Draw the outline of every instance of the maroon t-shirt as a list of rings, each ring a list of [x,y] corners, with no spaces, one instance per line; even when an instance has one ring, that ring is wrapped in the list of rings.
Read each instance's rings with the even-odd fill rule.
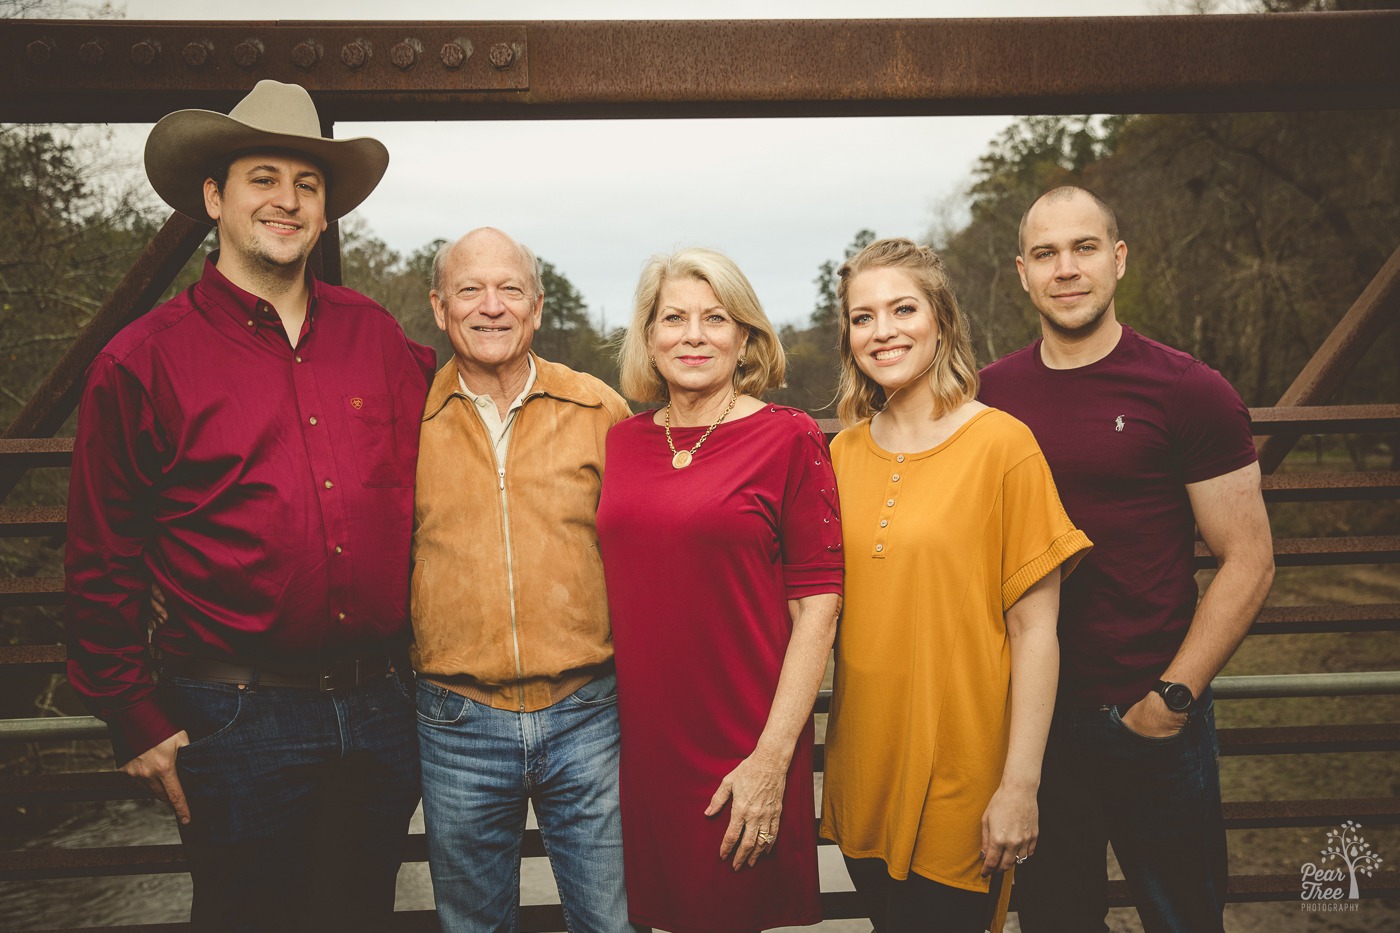
[[[982,370],[980,400],[1017,417],[1031,428],[1047,459],[1068,515],[1095,545],[1063,586],[1059,627],[1061,650],[1060,697],[1074,703],[1130,703],[1146,694],[1175,655],[1191,622],[1198,596],[1192,565],[1194,518],[1184,486],[1235,471],[1257,459],[1247,408],[1229,382],[1203,362],[1124,328],[1119,343],[1105,359],[1071,370],[1050,370],[1041,359],[1039,340]]]

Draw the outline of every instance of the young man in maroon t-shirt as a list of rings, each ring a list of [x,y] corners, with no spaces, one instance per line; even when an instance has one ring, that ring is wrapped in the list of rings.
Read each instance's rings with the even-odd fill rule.
[[[1039,789],[1040,831],[1033,859],[1015,871],[1021,927],[1024,932],[1107,930],[1105,843],[1111,841],[1147,931],[1221,931],[1227,867],[1210,684],[1248,631],[1273,581],[1272,543],[1246,407],[1224,377],[1190,356],[1146,338],[1117,322],[1113,298],[1128,256],[1111,209],[1088,190],[1062,186],[1039,197],[1022,218],[1017,269],[1042,322],[1043,338],[983,369],[980,398],[1026,422],[1044,451],[1068,514],[1096,545],[1062,587],[1060,686]],[[1192,563],[1195,527],[1219,562],[1219,572],[1199,603]]]

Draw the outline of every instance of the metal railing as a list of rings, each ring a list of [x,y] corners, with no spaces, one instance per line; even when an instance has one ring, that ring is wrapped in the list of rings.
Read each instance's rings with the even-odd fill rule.
[[[570,119],[600,117],[819,116],[1281,110],[1400,106],[1400,11],[1267,16],[1053,18],[988,20],[515,23],[182,23],[9,21],[0,35],[0,121],[149,122],[177,108],[229,106],[260,77],[299,82],[312,89],[329,127],[336,120]],[[0,504],[26,469],[67,466],[72,440],[52,437],[74,408],[83,372],[102,344],[152,306],[205,236],[206,228],[174,214],[0,439]],[[1397,249],[1274,407],[1252,410],[1265,474],[1271,473],[1303,434],[1400,431],[1400,405],[1328,406],[1360,355],[1400,314],[1400,256]],[[1222,756],[1400,752],[1400,723],[1220,729]],[[0,880],[183,872],[179,845],[0,852]],[[1356,818],[1369,824],[1400,824],[1400,804],[1392,797],[1227,802],[1227,828],[1325,826]],[[1400,671],[1221,676],[1214,685],[1219,700],[1397,694]],[[1273,606],[1262,612],[1249,637],[1400,631],[1400,605]],[[1393,500],[1400,496],[1400,472],[1355,472],[1266,475],[1264,496],[1271,502]],[[140,798],[146,792],[116,771],[0,777],[0,803],[36,803]],[[1328,566],[1400,562],[1400,536],[1276,539],[1279,566]],[[0,721],[0,742],[41,743],[102,738],[106,729],[93,718],[77,716]],[[0,508],[0,535],[55,537],[66,530],[62,507]],[[1228,896],[1235,901],[1297,899],[1297,872],[1232,876]],[[60,577],[0,578],[0,607],[61,605]],[[65,659],[61,645],[0,647],[0,671],[61,672]],[[522,908],[521,930],[545,933],[565,928],[558,904]],[[824,892],[823,916],[834,919],[859,916],[851,894]],[[338,238],[332,226],[318,256],[324,279],[338,281]],[[1400,872],[1370,876],[1364,896],[1400,895]],[[431,910],[399,913],[397,929],[437,929]],[[425,860],[424,838],[414,834],[405,840],[405,861]],[[545,856],[538,833],[529,833],[523,854]],[[1115,906],[1131,903],[1124,883],[1110,886]],[[1046,60],[1043,50],[1065,47],[1078,53]],[[1214,564],[1202,545],[1195,556],[1200,569]],[[183,923],[141,928],[186,930]]]

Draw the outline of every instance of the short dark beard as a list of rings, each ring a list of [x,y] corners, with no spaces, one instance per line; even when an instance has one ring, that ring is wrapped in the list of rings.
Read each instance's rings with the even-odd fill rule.
[[[312,248],[305,254],[287,263],[281,263],[261,252],[242,253],[246,273],[255,280],[260,290],[268,294],[279,292],[287,285],[305,277],[311,256],[316,244],[313,243]],[[220,232],[218,247],[222,253],[224,239]]]
[[[1083,339],[1093,335],[1103,325],[1109,306],[1113,303],[1114,297],[1110,296],[1108,301],[1096,309],[1096,313],[1085,323],[1077,327],[1064,327],[1051,316],[1045,313],[1040,313],[1041,320],[1052,330],[1062,337],[1072,339]]]

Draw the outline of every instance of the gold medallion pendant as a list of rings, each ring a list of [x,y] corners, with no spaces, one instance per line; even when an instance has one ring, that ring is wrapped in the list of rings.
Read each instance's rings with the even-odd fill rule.
[[[669,401],[665,410],[664,426],[666,440],[669,448],[673,454],[672,465],[674,469],[683,469],[690,465],[695,454],[714,430],[727,416],[734,407],[738,394],[736,388],[732,393],[728,404],[724,411],[716,421],[712,423],[699,440],[690,450],[677,450],[674,445],[670,428],[670,420],[671,406]]]

